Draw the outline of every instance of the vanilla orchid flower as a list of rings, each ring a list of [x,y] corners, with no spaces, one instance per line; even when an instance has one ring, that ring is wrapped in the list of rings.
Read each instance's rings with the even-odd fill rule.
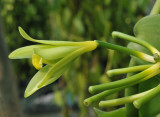
[[[19,26],[19,31],[22,36],[26,39],[33,42],[40,43],[37,45],[32,45],[24,47],[17,49],[10,54],[9,57],[11,59],[17,59],[28,58],[32,58],[32,63],[35,68],[39,70],[33,77],[26,88],[25,95],[23,96],[28,97],[41,88],[52,83],[58,79],[65,71],[70,65],[74,60],[82,54],[93,50],[97,48],[97,44],[98,45],[96,41],[74,42],[66,41],[61,41],[41,40],[37,40],[32,38],[20,27]],[[43,64],[47,64],[45,65],[43,67]]]

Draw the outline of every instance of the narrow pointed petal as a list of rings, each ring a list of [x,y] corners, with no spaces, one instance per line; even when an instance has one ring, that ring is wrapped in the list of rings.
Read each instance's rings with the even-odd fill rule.
[[[23,37],[24,38],[30,41],[44,44],[54,45],[63,46],[61,45],[66,46],[68,45],[69,46],[75,46],[84,44],[87,42],[78,42],[64,41],[60,41],[46,40],[38,40],[31,37],[20,27],[18,27],[20,33]]]
[[[53,68],[53,66],[47,65],[44,67],[35,74],[29,83],[25,91],[25,93],[24,97],[28,98],[26,97],[28,97],[41,88],[52,83],[58,79],[64,72],[68,67],[68,65],[63,67],[63,68],[56,72],[54,72],[54,71],[49,74],[46,73]],[[40,88],[39,85],[43,80],[45,76],[48,76],[49,75],[50,77]]]
[[[41,82],[46,73],[50,68],[51,70],[51,66],[47,65],[44,67],[35,74],[29,83],[25,91],[25,93],[24,97],[28,97],[33,94],[33,93],[39,89],[38,86],[39,82]]]
[[[35,48],[47,48],[52,47],[54,46],[44,45],[30,45],[32,46],[28,46],[20,48],[19,48],[15,50],[11,53],[9,54],[9,58],[12,59],[17,59],[28,58],[32,58],[33,50]]]
[[[78,46],[62,46],[58,47],[50,48],[42,49],[38,48],[34,49],[35,54],[36,54],[47,60],[58,59],[63,57],[69,54],[79,48],[81,47]]]

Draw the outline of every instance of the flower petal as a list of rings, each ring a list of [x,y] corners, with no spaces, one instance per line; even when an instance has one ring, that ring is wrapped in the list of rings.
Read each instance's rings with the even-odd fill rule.
[[[70,53],[65,57],[60,60],[54,65],[53,66],[47,65],[37,72],[33,78],[31,80],[26,89],[25,93],[25,97],[27,97],[31,95],[36,91],[41,88],[47,85],[52,83],[58,79],[64,72],[73,61],[80,55],[88,51],[90,51],[96,48],[97,47],[97,43],[95,42],[93,42],[93,45],[89,46],[85,46],[78,49]]]
[[[56,72],[50,72],[50,74],[46,73],[53,68],[53,66],[47,65],[45,66],[35,74],[29,83],[25,91],[25,93],[24,97],[28,98],[26,97],[28,97],[41,88],[47,85],[52,83],[58,79],[64,72],[68,67],[68,66],[63,67],[63,68]],[[39,85],[43,80],[45,76],[50,76],[50,78],[46,81],[48,82],[45,82],[43,86],[39,87],[38,87]]]
[[[81,48],[69,54],[65,57],[63,58],[59,61],[49,70],[48,71],[46,75],[46,77],[45,75],[41,84],[40,83],[38,87],[42,87],[51,76],[48,74],[54,73],[52,72],[56,73],[62,69],[66,66],[67,66],[80,55],[84,53],[88,50],[88,47],[85,47]]]
[[[33,50],[35,48],[47,48],[52,47],[54,46],[46,45],[30,45],[32,46],[28,46],[20,48],[19,48],[15,50],[11,53],[9,55],[10,60],[11,59],[15,59],[28,58],[32,58]]]
[[[46,40],[38,40],[31,37],[20,27],[18,27],[19,29],[20,34],[24,37],[22,38],[24,38],[30,41],[44,44],[54,45],[63,46],[61,45],[66,46],[75,46],[84,44],[87,42],[78,42],[64,41],[60,41]]]
[[[77,46],[59,46],[61,47],[48,48],[44,49],[38,48],[34,49],[35,54],[36,54],[47,60],[49,60],[58,59],[63,57],[74,51],[79,48],[81,47]]]
[[[43,59],[38,55],[34,53],[33,52],[32,59],[32,63],[34,67],[38,70],[40,70],[43,66]]]

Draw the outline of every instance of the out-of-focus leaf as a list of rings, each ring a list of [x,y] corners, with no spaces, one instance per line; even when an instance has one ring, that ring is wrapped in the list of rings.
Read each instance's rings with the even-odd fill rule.
[[[55,90],[54,94],[55,96],[55,100],[54,101],[58,106],[62,107],[64,105],[62,97],[62,93],[60,91],[56,90]]]
[[[124,107],[110,112],[105,112],[100,110],[96,108],[94,108],[95,112],[97,113],[99,117],[126,117],[126,108]]]
[[[81,17],[75,17],[73,21],[73,25],[75,29],[73,30],[77,32],[75,33],[82,34],[83,34],[85,30],[81,19],[79,18]]]
[[[69,26],[71,20],[71,16],[72,16],[71,12],[69,8],[65,8],[64,11],[63,15],[63,19],[62,19],[64,24],[66,27]]]

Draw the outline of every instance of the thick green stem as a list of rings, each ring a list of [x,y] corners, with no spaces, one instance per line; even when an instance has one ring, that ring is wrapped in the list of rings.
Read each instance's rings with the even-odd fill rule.
[[[159,70],[160,62],[159,62],[155,64],[151,67],[135,75],[128,77],[124,79],[112,82],[102,84],[98,85],[92,86],[89,87],[89,92],[91,93],[95,93],[106,90],[115,88],[124,86],[125,85],[132,84],[132,83],[142,79],[155,71]]]
[[[124,74],[132,72],[136,72],[144,70],[152,66],[154,64],[149,64],[151,65],[142,65],[136,66],[125,68],[116,69],[110,70],[107,71],[107,75],[110,77],[117,75]]]
[[[152,92],[147,93],[145,96],[138,99],[133,102],[134,106],[138,109],[144,104],[156,96],[160,93],[160,85],[156,86],[158,87],[153,88]]]
[[[137,94],[129,96],[128,96],[121,98],[115,99],[104,101],[100,101],[99,106],[103,108],[106,107],[111,107],[125,104],[130,103],[144,96],[148,93],[152,91],[154,89],[150,89],[152,90],[147,91]]]
[[[100,93],[88,98],[84,100],[84,104],[87,106],[91,105],[93,102],[100,100],[110,95],[123,89],[124,89],[124,87],[120,87],[120,88],[111,89],[111,90],[104,91]]]
[[[150,50],[154,56],[155,53],[160,54],[158,50],[150,44],[149,43],[145,41],[132,36],[119,32],[115,31],[112,32],[112,37],[115,38],[119,38],[134,42],[139,44]]]
[[[131,55],[135,56],[145,61],[146,61],[150,62],[155,63],[155,61],[153,57],[149,55],[142,52],[127,48],[128,47],[124,47],[117,45],[116,45],[109,43],[101,41],[96,40],[98,44],[98,47],[102,47],[115,50],[125,53]]]
[[[130,104],[125,104],[126,110],[126,117],[138,117],[138,110],[134,107],[132,103],[128,103]],[[132,87],[125,88],[125,96],[129,96],[137,93],[138,91],[138,86],[136,85],[134,86],[130,86]],[[129,66],[131,67],[132,66],[136,65],[136,63],[134,59],[132,58],[131,58]],[[128,72],[127,77],[129,77],[135,74],[136,73],[129,73]]]
[[[150,13],[150,15],[159,14],[160,12],[160,0],[156,0],[156,2],[153,7]]]

